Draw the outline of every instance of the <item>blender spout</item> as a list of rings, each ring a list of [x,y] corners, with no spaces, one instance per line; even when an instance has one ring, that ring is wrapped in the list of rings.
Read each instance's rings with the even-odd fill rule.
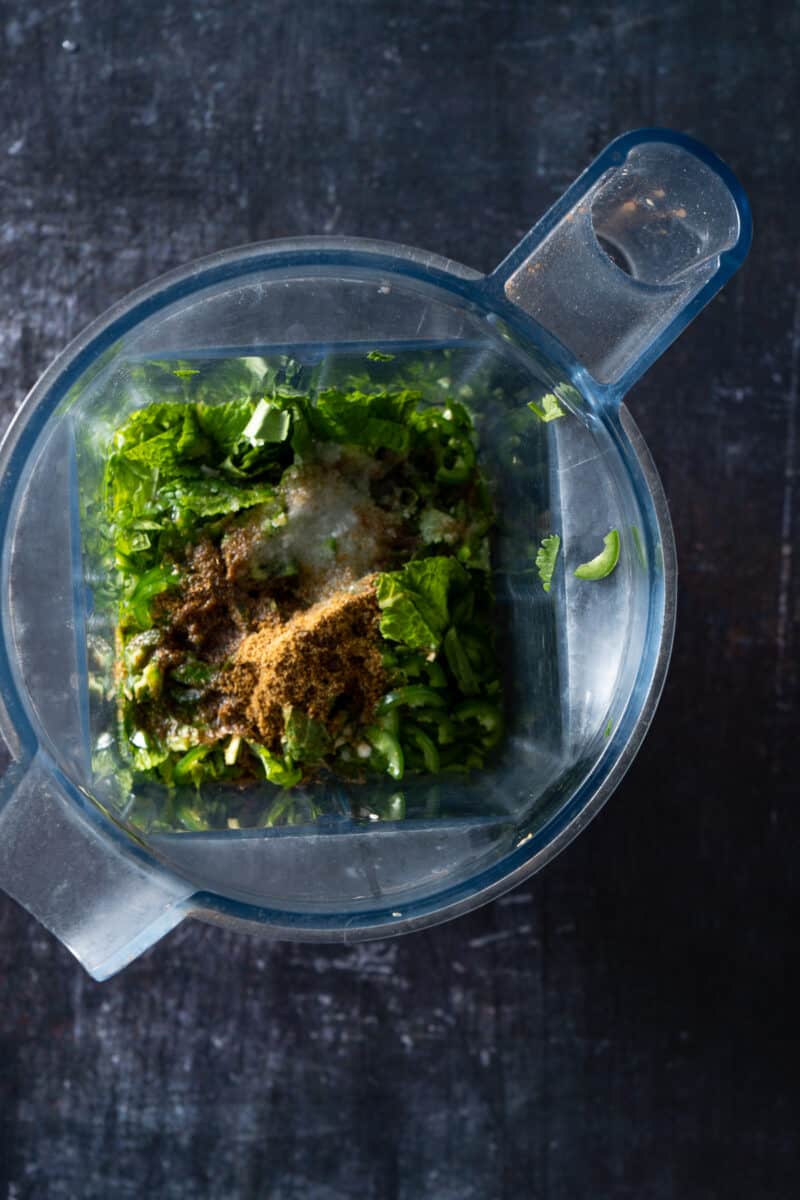
[[[643,130],[618,138],[596,160],[497,269],[489,282],[560,341],[597,382],[620,397],[722,286],[744,259],[751,239],[751,218],[741,186],[726,166],[697,141],[667,130]]]
[[[68,794],[57,773],[40,752],[27,767],[14,765],[3,779],[0,794],[0,886],[62,941],[94,979],[101,981],[115,974],[178,924],[188,912],[192,885],[160,869],[144,856],[131,856],[129,839],[116,843]]]

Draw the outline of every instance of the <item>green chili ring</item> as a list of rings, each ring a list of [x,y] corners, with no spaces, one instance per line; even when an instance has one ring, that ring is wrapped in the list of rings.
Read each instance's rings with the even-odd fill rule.
[[[472,720],[476,720],[485,732],[481,740],[486,748],[490,748],[496,745],[502,737],[504,729],[503,717],[499,709],[495,706],[483,700],[469,700],[458,706],[455,711],[455,718],[461,722]]]
[[[387,761],[387,772],[393,779],[401,780],[404,773],[404,758],[403,751],[398,738],[388,731],[377,726],[369,726],[365,731],[365,735],[371,746],[381,754]]]
[[[175,765],[173,779],[177,785],[191,780],[193,769],[197,764],[207,757],[213,747],[209,744],[203,744],[192,747]]]
[[[378,703],[377,712],[382,714],[398,706],[417,707],[445,707],[445,699],[438,693],[431,688],[421,684],[414,684],[401,687],[385,694]]]
[[[440,709],[430,709],[424,708],[415,712],[416,720],[436,727],[436,740],[440,746],[450,745],[456,741],[457,734],[455,724],[450,716]]]
[[[440,756],[436,746],[427,733],[415,724],[409,724],[404,727],[404,733],[411,742],[419,749],[422,754],[426,770],[432,774],[438,774],[440,767]]]
[[[393,662],[383,664],[391,669],[393,667],[402,675],[415,678],[422,674],[426,676],[430,686],[445,688],[447,684],[446,676],[439,662],[427,660],[422,654],[412,654],[398,662],[395,656]]]

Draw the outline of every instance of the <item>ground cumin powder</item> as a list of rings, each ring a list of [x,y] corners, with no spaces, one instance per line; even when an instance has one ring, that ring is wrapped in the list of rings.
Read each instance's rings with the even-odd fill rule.
[[[263,622],[241,642],[225,678],[225,690],[231,691],[265,746],[277,749],[283,728],[283,708],[288,705],[299,706],[307,715],[330,725],[336,714],[346,710],[360,722],[371,720],[376,703],[387,688],[380,655],[379,610],[372,580],[365,580],[355,589],[343,590],[282,622],[277,617]]]

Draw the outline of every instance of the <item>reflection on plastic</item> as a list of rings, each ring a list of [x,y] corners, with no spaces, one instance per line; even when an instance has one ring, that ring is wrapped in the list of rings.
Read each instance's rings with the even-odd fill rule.
[[[3,780],[3,791],[17,783],[5,804],[0,793],[0,877],[4,889],[62,941],[96,980],[103,980],[118,971],[180,922],[186,912],[184,903],[195,889],[180,878],[146,867],[122,845],[115,845],[85,818],[73,799],[62,789],[50,765],[38,758],[18,781],[11,774]]]

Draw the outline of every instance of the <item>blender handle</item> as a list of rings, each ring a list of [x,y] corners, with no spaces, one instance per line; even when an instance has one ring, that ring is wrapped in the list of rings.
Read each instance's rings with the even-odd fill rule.
[[[192,886],[161,869],[144,855],[132,855],[128,836],[117,846],[113,836],[101,830],[67,793],[55,770],[39,752],[27,767],[14,763],[4,775],[0,789],[0,886],[60,939],[95,980],[104,980],[124,967],[188,915]]]
[[[521,308],[565,347],[610,398],[620,398],[741,265],[749,248],[753,224],[745,194],[733,173],[702,144],[673,130],[643,130],[627,133],[610,144],[487,279],[488,288]]]

